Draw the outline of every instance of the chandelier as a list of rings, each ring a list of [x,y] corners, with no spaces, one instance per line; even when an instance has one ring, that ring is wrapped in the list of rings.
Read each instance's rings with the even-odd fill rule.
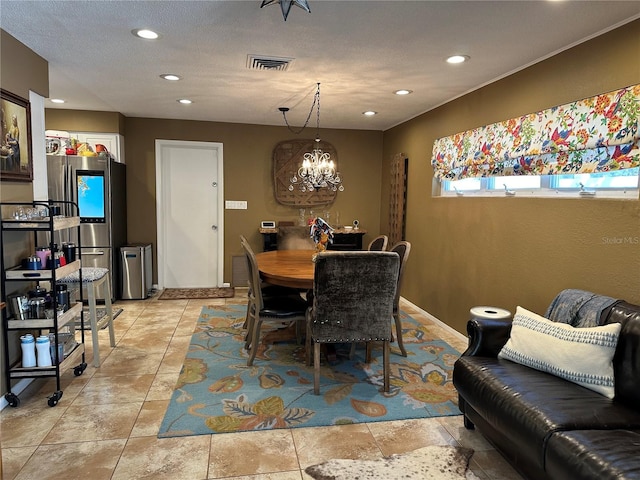
[[[332,191],[344,191],[341,178],[340,173],[336,171],[334,162],[330,159],[330,154],[321,150],[319,133],[320,125],[320,83],[317,83],[317,88],[309,114],[305,123],[300,130],[294,131],[288,123],[286,113],[289,109],[285,107],[278,108],[282,113],[286,124],[290,131],[295,133],[299,133],[306,127],[308,123],[315,106],[316,109],[316,135],[314,148],[309,152],[304,154],[302,164],[295,174],[290,178],[289,191],[293,191],[296,186],[303,192],[310,192],[322,188],[326,188]]]
[[[307,0],[263,0],[260,8],[270,5],[275,4],[280,4],[284,20],[286,21],[292,6],[295,5],[310,13],[310,9]]]

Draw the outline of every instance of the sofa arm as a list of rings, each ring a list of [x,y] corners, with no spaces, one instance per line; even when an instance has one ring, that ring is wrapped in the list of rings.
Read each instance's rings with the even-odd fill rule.
[[[477,356],[496,357],[509,338],[512,324],[512,319],[489,319],[471,318],[467,324],[467,330],[469,342],[467,350],[461,355],[466,356]]]

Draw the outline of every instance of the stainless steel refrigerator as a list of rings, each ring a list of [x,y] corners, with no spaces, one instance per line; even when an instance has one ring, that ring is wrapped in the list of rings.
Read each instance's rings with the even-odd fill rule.
[[[109,268],[111,276],[111,296],[113,301],[119,293],[121,274],[117,250],[127,242],[126,210],[126,166],[109,158],[48,155],[47,160],[49,200],[58,201],[70,201],[78,204],[81,224],[80,229],[82,266]],[[79,245],[74,228],[73,232],[60,232],[55,240],[60,245],[69,241]],[[98,300],[105,300],[105,289],[101,286],[95,295]],[[67,216],[71,212],[61,212]]]

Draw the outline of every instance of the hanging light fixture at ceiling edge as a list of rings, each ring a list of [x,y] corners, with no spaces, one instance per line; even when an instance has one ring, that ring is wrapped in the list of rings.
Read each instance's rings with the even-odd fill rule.
[[[314,108],[316,108],[316,135],[314,147],[311,152],[308,152],[303,155],[304,160],[302,164],[290,179],[289,191],[293,191],[296,186],[303,192],[310,192],[322,188],[326,188],[334,192],[339,191],[344,191],[340,174],[336,169],[333,161],[328,152],[323,152],[320,146],[320,137],[319,133],[320,125],[320,83],[317,83],[317,88],[309,114],[305,123],[299,131],[293,133],[299,133],[306,127],[308,123]],[[288,123],[286,119],[286,113],[289,109],[285,107],[278,108],[282,113],[289,130],[293,131]]]
[[[310,13],[310,8],[307,0],[263,0],[261,4],[260,8],[271,5],[276,4],[280,4],[283,17],[285,22],[286,21],[292,6],[295,5],[304,10]]]

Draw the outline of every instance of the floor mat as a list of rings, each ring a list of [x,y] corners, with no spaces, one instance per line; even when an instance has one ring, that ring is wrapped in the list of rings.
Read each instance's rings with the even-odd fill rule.
[[[158,299],[163,300],[190,299],[226,298],[230,298],[234,296],[234,287],[223,287],[219,288],[165,288]]]

